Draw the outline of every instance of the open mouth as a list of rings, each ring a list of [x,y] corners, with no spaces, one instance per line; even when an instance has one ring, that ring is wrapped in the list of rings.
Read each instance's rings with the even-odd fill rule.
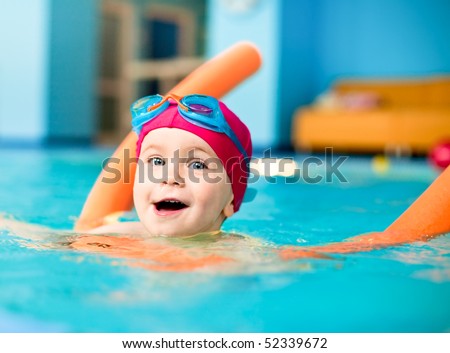
[[[187,205],[182,202],[178,200],[175,200],[171,199],[169,200],[163,200],[156,203],[155,204],[156,210],[159,211],[177,211],[185,208],[188,207]]]

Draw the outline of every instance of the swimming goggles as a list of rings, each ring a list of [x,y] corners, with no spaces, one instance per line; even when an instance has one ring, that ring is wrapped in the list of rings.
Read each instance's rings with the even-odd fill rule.
[[[181,116],[189,122],[200,127],[219,133],[223,133],[228,136],[247,161],[248,156],[243,146],[227,122],[221,110],[217,99],[210,96],[196,94],[180,97],[174,94],[169,94],[164,97],[160,95],[154,95],[142,97],[131,105],[132,123],[132,128],[134,132],[139,135],[144,124],[157,117],[170,106],[169,98],[178,103],[178,110]]]

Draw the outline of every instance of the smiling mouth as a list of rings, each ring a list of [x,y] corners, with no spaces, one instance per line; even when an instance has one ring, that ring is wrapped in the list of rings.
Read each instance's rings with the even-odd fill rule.
[[[187,205],[182,202],[178,200],[163,200],[156,203],[155,204],[156,210],[159,211],[176,211],[181,210],[188,207]]]

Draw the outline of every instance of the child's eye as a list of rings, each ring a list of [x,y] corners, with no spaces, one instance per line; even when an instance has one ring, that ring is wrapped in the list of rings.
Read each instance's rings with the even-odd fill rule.
[[[207,168],[205,164],[206,163],[204,163],[200,161],[193,161],[193,162],[189,164],[189,167],[193,169],[205,169]]]
[[[162,158],[158,157],[152,157],[148,158],[148,163],[149,163],[155,166],[161,166],[165,165],[165,161]]]

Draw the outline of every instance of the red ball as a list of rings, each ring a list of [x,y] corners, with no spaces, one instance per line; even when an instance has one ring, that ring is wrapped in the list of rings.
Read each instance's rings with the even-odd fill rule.
[[[441,169],[445,169],[446,167],[450,165],[450,141],[447,141],[439,143],[436,146],[431,149],[428,157],[430,162],[435,166]]]

